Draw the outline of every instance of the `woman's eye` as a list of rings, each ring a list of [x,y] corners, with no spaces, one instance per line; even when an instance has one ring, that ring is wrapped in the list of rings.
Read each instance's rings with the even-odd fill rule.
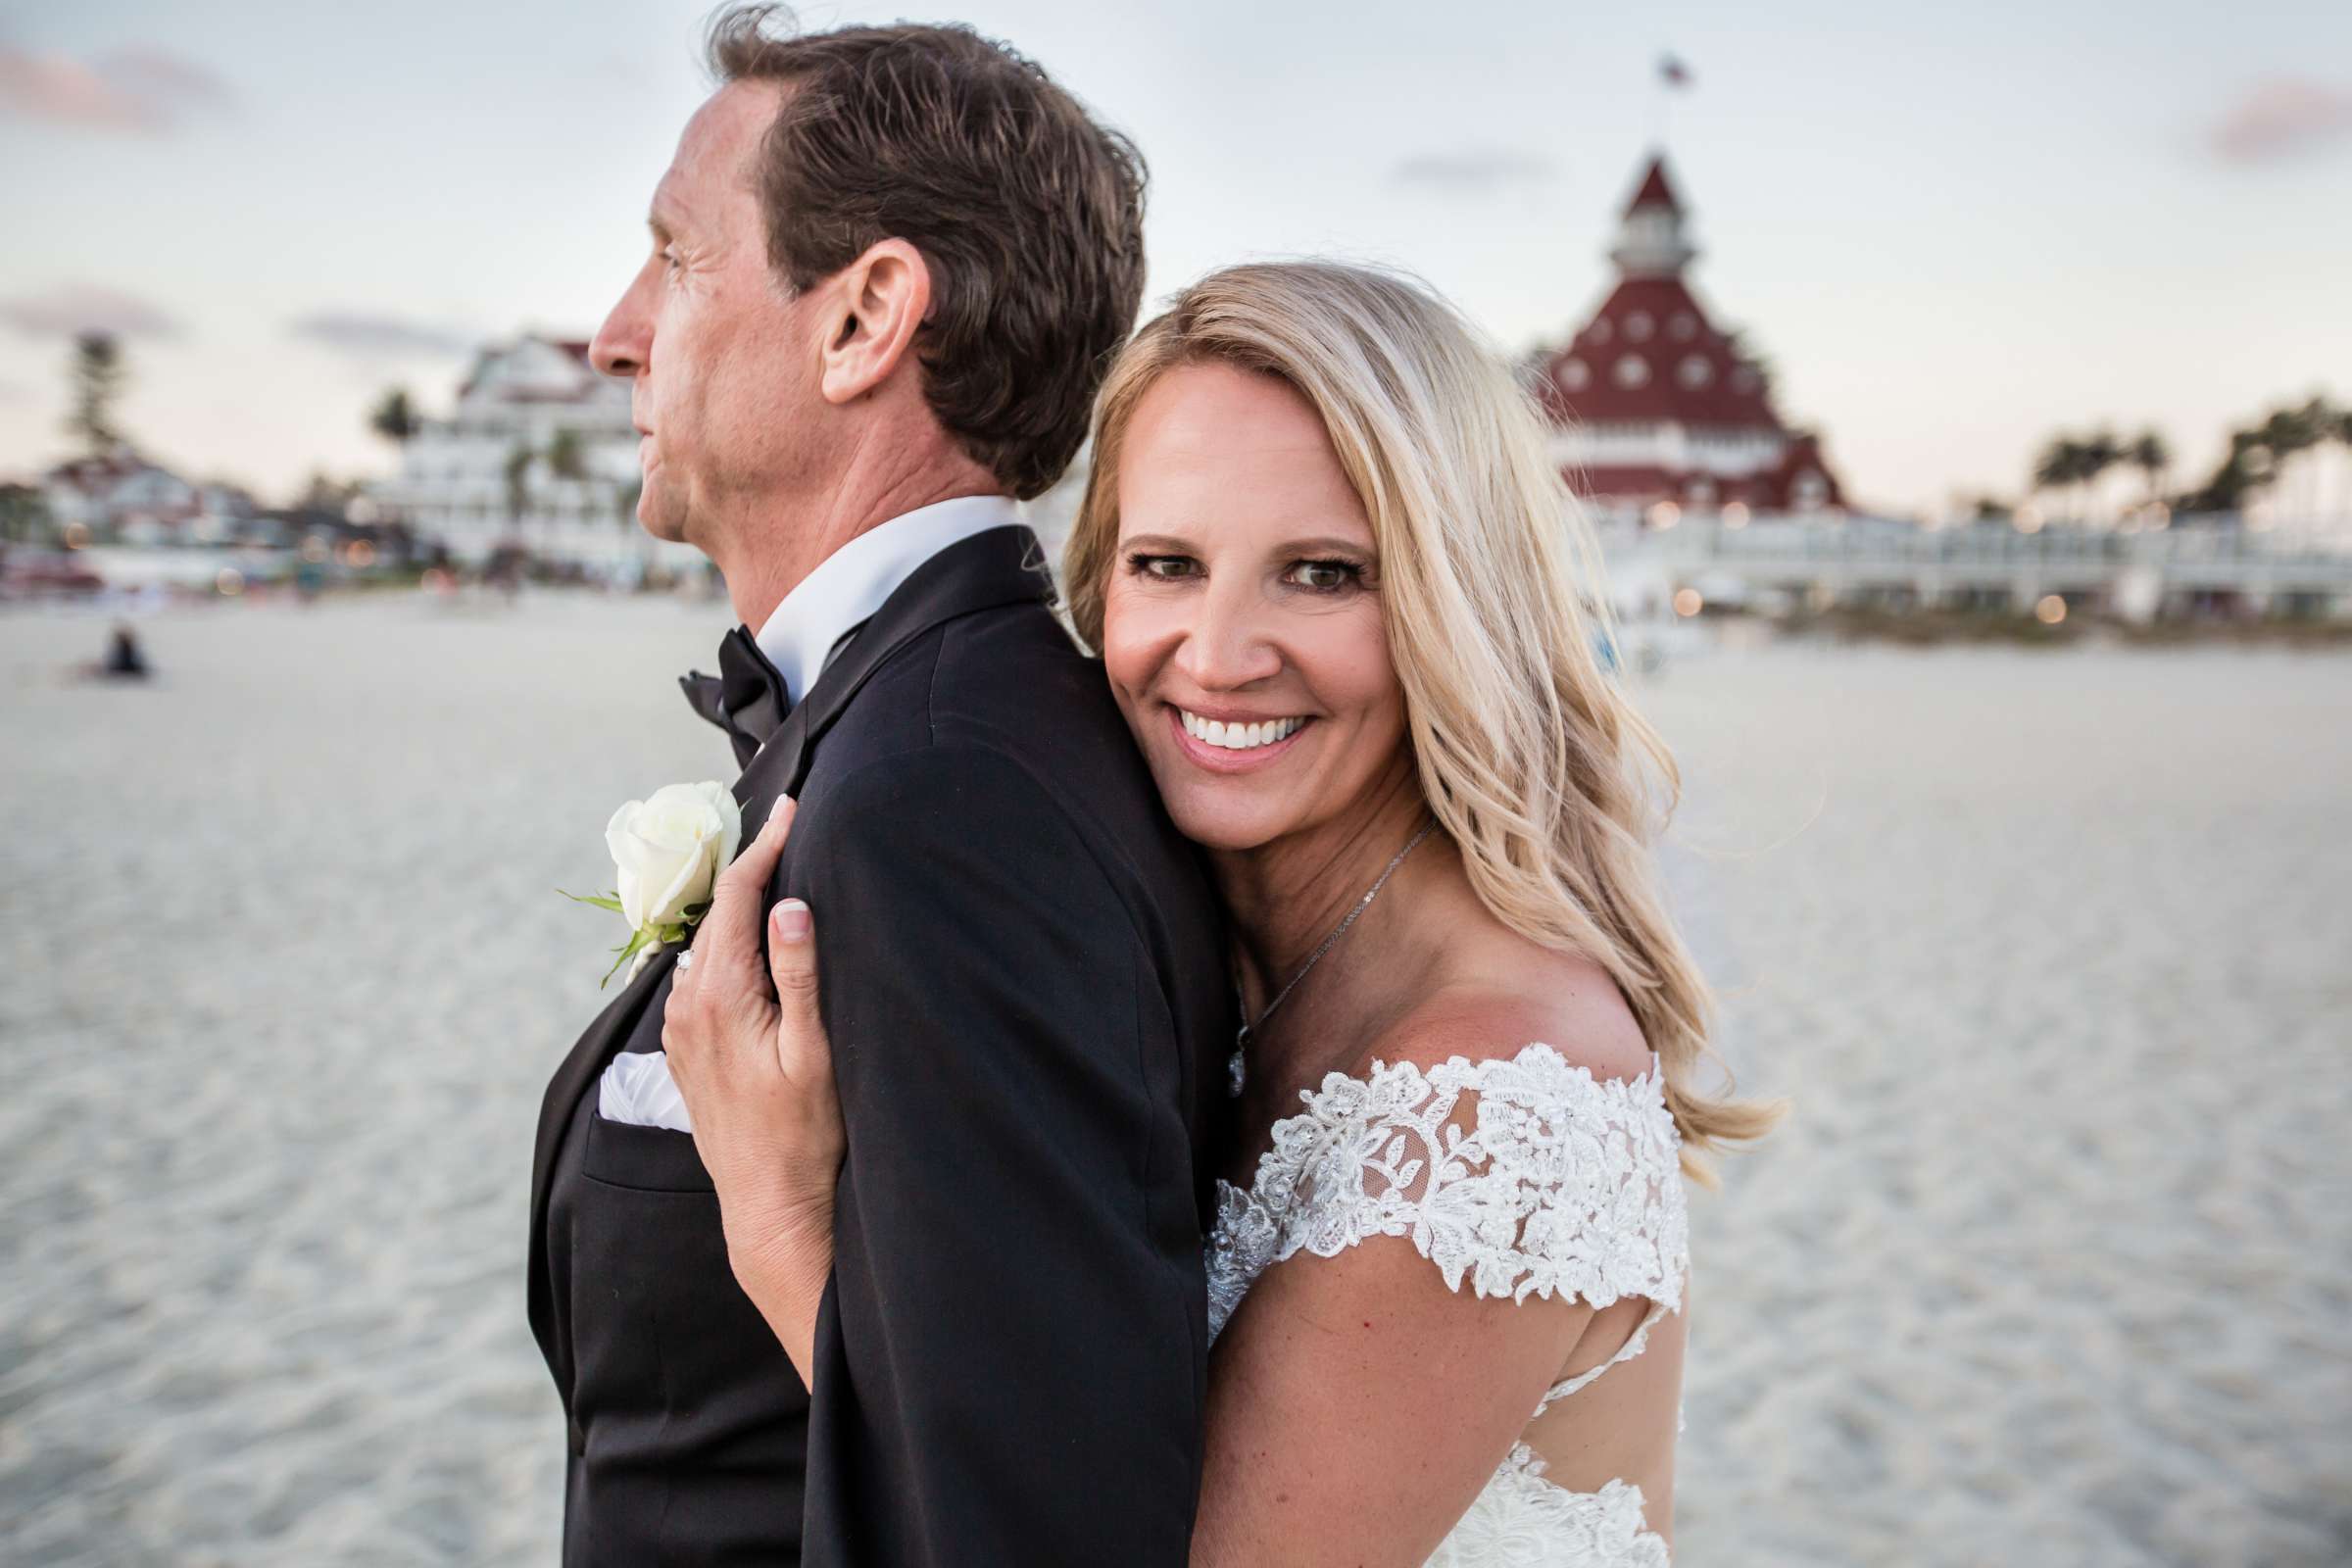
[[[1360,579],[1361,569],[1352,563],[1341,561],[1305,561],[1295,564],[1284,579],[1297,586],[1319,592],[1334,592],[1351,585]]]
[[[1137,554],[1130,559],[1130,568],[1144,577],[1164,581],[1179,580],[1193,575],[1196,563],[1189,558],[1178,556]]]

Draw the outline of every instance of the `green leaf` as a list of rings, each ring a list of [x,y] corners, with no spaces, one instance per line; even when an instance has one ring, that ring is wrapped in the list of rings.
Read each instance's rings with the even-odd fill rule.
[[[615,971],[644,946],[647,939],[647,933],[642,930],[634,931],[628,942],[617,950],[618,955],[613,965],[599,982],[600,991],[605,988]]]
[[[557,892],[569,899],[616,912],[625,913],[616,894],[606,896],[585,896],[572,894],[559,888]]]

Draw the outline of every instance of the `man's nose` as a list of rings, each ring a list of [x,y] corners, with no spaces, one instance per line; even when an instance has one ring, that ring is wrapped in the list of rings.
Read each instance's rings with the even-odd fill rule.
[[[589,352],[590,362],[599,372],[615,377],[632,377],[647,366],[650,355],[650,320],[638,303],[638,290],[633,284],[605,319],[592,340]]]

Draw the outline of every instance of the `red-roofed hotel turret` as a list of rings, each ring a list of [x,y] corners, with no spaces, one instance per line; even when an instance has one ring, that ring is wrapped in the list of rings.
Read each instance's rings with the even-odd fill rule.
[[[1795,435],[1774,413],[1763,369],[1741,356],[1732,338],[1715,326],[1681,275],[1697,253],[1685,231],[1685,211],[1668,176],[1664,157],[1656,153],[1627,206],[1610,256],[1621,274],[1614,288],[1569,345],[1542,362],[1542,395],[1559,427],[1554,450],[1576,490],[1608,509],[1642,509],[1662,500],[1705,509],[1740,502],[1753,510],[1811,511],[1842,504],[1840,490],[1812,438]]]

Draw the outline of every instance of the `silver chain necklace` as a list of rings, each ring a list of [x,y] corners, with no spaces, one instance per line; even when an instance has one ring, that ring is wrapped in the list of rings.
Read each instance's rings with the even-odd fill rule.
[[[1246,1080],[1246,1054],[1253,1037],[1298,985],[1364,912],[1404,859],[1427,838],[1437,825],[1434,819],[1425,824],[1392,859],[1377,880],[1273,999],[1253,1023],[1246,1021],[1246,1008],[1237,986],[1237,1000],[1245,1018],[1236,1035],[1234,1052],[1229,1062],[1229,1096],[1239,1098]]]

